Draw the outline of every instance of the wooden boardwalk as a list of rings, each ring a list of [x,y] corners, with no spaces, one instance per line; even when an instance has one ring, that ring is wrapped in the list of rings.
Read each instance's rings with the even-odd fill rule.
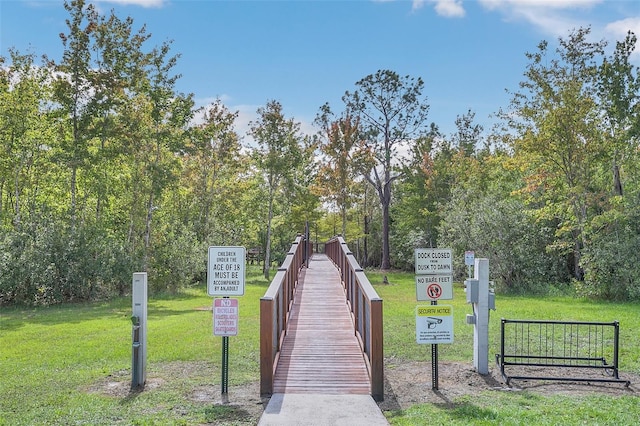
[[[287,331],[282,347],[274,378],[274,393],[360,394],[370,394],[371,388],[365,361],[355,334],[350,312],[347,307],[345,294],[341,284],[338,270],[325,254],[314,254],[307,269],[303,269],[291,310]]]

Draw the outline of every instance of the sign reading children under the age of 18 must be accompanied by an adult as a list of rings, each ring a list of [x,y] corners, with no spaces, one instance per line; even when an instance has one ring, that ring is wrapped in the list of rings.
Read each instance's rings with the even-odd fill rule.
[[[208,294],[211,296],[240,296],[244,295],[246,253],[244,247],[226,247],[209,247],[208,254],[207,280]]]

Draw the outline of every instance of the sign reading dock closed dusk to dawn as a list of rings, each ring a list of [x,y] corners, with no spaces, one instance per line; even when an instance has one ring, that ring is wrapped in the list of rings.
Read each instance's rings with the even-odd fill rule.
[[[207,283],[209,296],[244,296],[245,272],[246,255],[244,247],[209,247],[208,254]]]
[[[452,274],[452,253],[451,249],[420,248],[415,250],[415,273],[419,275],[427,274],[431,275],[434,274],[443,275]]]

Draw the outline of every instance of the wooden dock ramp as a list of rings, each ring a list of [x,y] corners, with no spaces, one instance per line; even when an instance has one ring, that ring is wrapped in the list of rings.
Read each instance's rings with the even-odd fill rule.
[[[274,376],[273,393],[359,394],[370,394],[371,386],[364,357],[356,335],[338,270],[325,254],[314,254],[307,268],[302,270],[301,280],[297,286],[286,333]]]

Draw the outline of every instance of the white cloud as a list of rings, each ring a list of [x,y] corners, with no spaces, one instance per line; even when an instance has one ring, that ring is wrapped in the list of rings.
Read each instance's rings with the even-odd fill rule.
[[[628,31],[632,31],[638,36],[640,36],[640,16],[632,18],[628,18],[610,23],[606,25],[605,30],[609,33],[613,35],[618,39],[621,39],[625,37]]]
[[[462,0],[430,0],[435,3],[434,7],[438,15],[446,17],[465,17],[465,11],[462,5]]]
[[[502,9],[541,9],[539,8],[550,9],[587,8],[589,8],[603,1],[604,0],[479,0],[479,3],[489,10]]]
[[[113,3],[123,5],[137,5],[146,8],[157,8],[161,7],[165,5],[167,0],[94,0],[95,3]]]
[[[568,32],[579,27],[591,27],[591,37],[594,41],[604,39],[611,44],[624,38],[628,31],[633,31],[636,35],[640,35],[640,16],[631,17],[607,23],[603,22],[605,15],[599,15],[596,6],[604,4],[606,0],[479,0],[481,5],[488,10],[500,12],[509,21],[524,21],[531,24],[544,34],[556,37],[566,37]],[[637,45],[633,56],[635,60],[640,59],[640,45]]]
[[[628,32],[632,31],[636,36],[640,36],[640,16],[632,18],[628,18],[612,22],[606,25],[604,31],[614,39],[620,41],[624,40]],[[630,59],[635,62],[640,62],[640,43],[636,43],[635,49]]]
[[[557,37],[566,35],[567,30],[582,26],[587,26],[591,23],[579,19],[574,12],[578,9],[589,10],[603,1],[601,0],[479,0],[480,3],[486,10],[499,11],[504,15],[506,20],[512,21],[523,20],[532,24],[544,33],[553,35]]]
[[[254,144],[253,138],[248,135],[250,128],[250,123],[258,119],[257,109],[261,106],[257,105],[232,105],[230,96],[226,95],[222,95],[217,97],[211,97],[195,99],[195,108],[202,108],[193,118],[191,124],[195,125],[204,123],[204,111],[217,102],[221,102],[230,112],[237,112],[238,115],[234,123],[236,132],[245,143],[250,145]]]
[[[461,17],[465,16],[465,11],[462,5],[462,0],[413,0],[412,5],[412,12],[423,8],[426,2],[432,3],[434,4],[434,8],[437,14],[444,17],[450,17],[454,18]]]

